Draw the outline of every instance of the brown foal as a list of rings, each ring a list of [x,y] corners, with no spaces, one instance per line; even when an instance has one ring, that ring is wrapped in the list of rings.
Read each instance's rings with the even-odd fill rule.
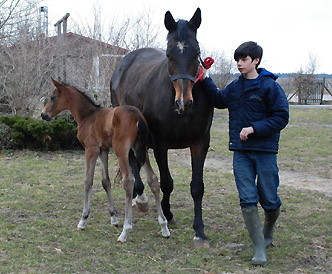
[[[160,187],[157,177],[153,171],[149,161],[146,144],[146,140],[148,132],[147,124],[142,114],[137,108],[130,106],[121,106],[113,108],[104,108],[97,105],[86,95],[74,87],[59,82],[52,79],[55,88],[51,93],[50,99],[45,106],[41,115],[44,120],[49,120],[64,110],[69,110],[73,116],[78,125],[78,130],[77,137],[83,146],[85,150],[86,171],[85,172],[85,196],[82,216],[77,228],[82,231],[85,228],[90,211],[90,206],[91,190],[93,183],[94,172],[97,158],[99,157],[102,169],[102,184],[108,196],[109,210],[111,217],[111,224],[118,225],[116,211],[111,193],[111,187],[108,169],[108,156],[109,148],[112,147],[117,157],[126,196],[125,207],[125,219],[122,232],[118,239],[119,242],[125,242],[127,238],[128,233],[132,228],[132,202],[134,183],[135,181],[130,164],[129,157],[131,149],[139,164],[143,167],[147,175],[147,180],[155,199],[158,216],[158,220],[161,226],[161,232],[164,237],[169,237],[170,233],[167,226],[167,221],[160,206]]]

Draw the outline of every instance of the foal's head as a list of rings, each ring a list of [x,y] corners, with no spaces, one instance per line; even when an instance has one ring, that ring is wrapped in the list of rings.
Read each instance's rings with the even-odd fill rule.
[[[65,93],[65,89],[71,88],[67,86],[66,86],[59,82],[58,82],[52,78],[51,78],[55,88],[51,93],[50,97],[43,110],[42,111],[41,115],[42,119],[49,121],[51,118],[55,116],[62,111],[68,108],[66,98],[62,95]]]
[[[51,92],[50,99],[45,106],[42,112],[41,117],[45,120],[49,120],[55,116],[59,113],[64,110],[69,110],[72,114],[77,123],[78,122],[85,117],[93,114],[96,110],[100,109],[100,105],[95,103],[89,96],[82,92],[78,89],[72,86],[55,81],[57,80],[52,79],[55,89]]]
[[[192,90],[199,67],[199,58],[200,50],[198,42],[196,38],[197,29],[198,29],[201,23],[201,12],[199,7],[189,22],[185,20],[180,20],[176,22],[169,11],[165,13],[165,27],[169,32],[167,38],[168,41],[166,53],[168,60],[168,68],[171,81],[172,80],[175,91],[175,103],[177,112],[181,114],[191,109],[193,102]]]

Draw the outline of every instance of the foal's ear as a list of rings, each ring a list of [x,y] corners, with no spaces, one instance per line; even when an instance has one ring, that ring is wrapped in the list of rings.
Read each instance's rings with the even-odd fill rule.
[[[63,85],[57,81],[52,78],[51,77],[52,83],[53,81],[54,86],[58,88],[58,91],[62,86],[63,88]]]
[[[174,19],[171,13],[169,12],[171,11],[167,11],[165,14],[164,24],[165,24],[166,29],[170,32],[175,31],[177,28],[177,24]]]
[[[201,23],[201,12],[200,8],[197,8],[197,9],[193,16],[189,22],[188,25],[192,30],[196,32],[196,31],[199,27]]]

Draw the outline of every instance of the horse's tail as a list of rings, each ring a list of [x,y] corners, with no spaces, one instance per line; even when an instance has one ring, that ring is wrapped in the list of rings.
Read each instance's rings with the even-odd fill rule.
[[[147,147],[148,137],[148,127],[146,122],[144,118],[142,118],[140,114],[138,120],[137,125],[137,129],[138,131],[137,136],[135,142],[133,146],[134,153],[138,163],[139,167],[143,166],[146,160]]]

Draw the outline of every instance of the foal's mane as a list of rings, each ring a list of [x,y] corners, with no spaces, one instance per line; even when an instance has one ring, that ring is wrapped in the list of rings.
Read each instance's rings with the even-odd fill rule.
[[[101,107],[99,103],[97,103],[88,95],[84,92],[80,90],[80,89],[73,85],[69,84],[65,82],[61,82],[64,86],[68,87],[72,87],[73,88],[81,94],[94,106],[99,108]]]

